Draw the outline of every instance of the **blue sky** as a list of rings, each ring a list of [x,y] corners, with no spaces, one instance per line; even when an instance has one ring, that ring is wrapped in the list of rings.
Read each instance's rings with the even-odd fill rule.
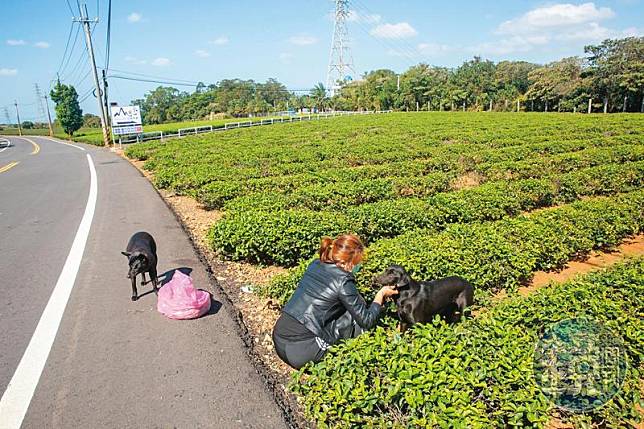
[[[113,0],[110,69],[182,80],[212,82],[235,77],[262,81],[273,76],[293,89],[304,89],[325,81],[332,33],[331,11],[334,3],[328,0],[272,1],[227,1]],[[583,45],[602,41],[604,38],[644,34],[644,5],[641,0],[620,0],[585,2],[551,2],[520,0],[475,1],[377,0],[350,0],[349,30],[356,73],[381,68],[389,68],[399,72],[418,62],[453,67],[477,54],[493,60],[520,59],[544,63],[566,56],[583,54]],[[81,31],[67,67],[61,67],[72,16],[65,0],[0,1],[0,123],[5,121],[4,106],[15,121],[14,98],[21,104],[21,120],[39,120],[34,83],[47,92],[57,72],[62,68],[61,79],[76,86],[81,97],[89,92],[92,82],[88,62],[81,54],[85,48]],[[110,98],[123,105],[154,88],[157,84],[110,79]],[[107,0],[90,0],[87,5],[91,17],[98,15],[100,20],[94,31],[98,66],[104,66]],[[84,112],[97,112],[96,101],[91,95],[81,104]],[[70,37],[73,43],[77,23]],[[76,0],[69,0],[75,11]]]

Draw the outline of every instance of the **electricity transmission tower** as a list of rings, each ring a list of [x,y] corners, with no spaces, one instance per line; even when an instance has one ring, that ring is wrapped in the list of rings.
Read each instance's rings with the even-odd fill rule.
[[[6,119],[6,124],[9,125],[11,124],[11,121],[7,107],[4,107],[3,109],[4,113],[5,121]]]
[[[348,6],[350,0],[334,0],[335,4],[334,21],[334,30],[327,74],[327,89],[331,90],[331,95],[334,95],[335,91],[340,88],[342,81],[350,80],[355,73],[353,62],[349,48],[349,40],[346,22],[349,11]]]
[[[35,93],[37,101],[38,111],[38,117],[41,121],[45,116],[45,112],[44,107],[42,102],[43,98],[41,91],[38,84],[36,82],[34,85],[35,89]]]

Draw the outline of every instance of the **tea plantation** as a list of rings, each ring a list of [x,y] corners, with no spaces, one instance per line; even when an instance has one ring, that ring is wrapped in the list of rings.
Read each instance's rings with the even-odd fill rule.
[[[223,218],[212,226],[208,240],[221,257],[258,264],[294,267],[288,274],[276,278],[260,292],[282,303],[287,301],[311,258],[315,255],[321,237],[354,231],[368,243],[367,259],[358,277],[359,287],[371,298],[370,279],[390,263],[403,264],[416,279],[458,274],[475,284],[478,302],[490,308],[452,328],[441,323],[416,327],[402,337],[395,334],[394,321],[386,319],[378,329],[334,348],[324,361],[297,373],[291,387],[300,397],[305,413],[321,427],[544,427],[553,414],[553,408],[536,385],[531,362],[536,340],[550,322],[583,315],[604,324],[624,340],[629,367],[622,391],[604,406],[581,416],[560,411],[558,418],[582,427],[590,423],[606,427],[637,426],[644,353],[642,312],[644,291],[644,258],[564,284],[547,287],[527,298],[513,297],[494,304],[488,298],[501,289],[513,291],[536,271],[557,269],[595,249],[609,248],[644,230],[644,115],[602,115],[433,112],[340,118],[328,121],[279,125],[137,145],[126,150],[129,157],[145,161],[144,167],[153,172],[157,186],[198,199],[206,208],[224,211]]]

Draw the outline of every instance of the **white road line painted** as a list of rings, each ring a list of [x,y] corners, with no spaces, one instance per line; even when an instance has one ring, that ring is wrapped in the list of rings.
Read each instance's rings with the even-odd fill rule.
[[[91,156],[87,154],[90,173],[90,188],[87,204],[69,253],[54,289],[40,319],[32,337],[9,384],[0,401],[0,429],[19,429],[23,421],[45,365],[54,341],[78,272],[90,230],[97,200],[98,188],[96,171]]]
[[[0,153],[4,151],[11,146],[11,144],[10,140],[2,138],[0,138],[0,144],[2,144],[6,146],[1,149],[0,148]]]
[[[67,146],[71,146],[81,150],[85,152],[85,148],[75,145],[74,144],[60,141],[47,137],[43,136],[39,136],[37,137],[42,138],[56,143],[59,144]]]

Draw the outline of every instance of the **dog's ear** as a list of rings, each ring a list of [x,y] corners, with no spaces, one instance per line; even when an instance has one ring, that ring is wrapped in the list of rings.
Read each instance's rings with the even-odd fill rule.
[[[131,253],[130,252],[122,251],[121,254],[129,258],[131,255]]]

